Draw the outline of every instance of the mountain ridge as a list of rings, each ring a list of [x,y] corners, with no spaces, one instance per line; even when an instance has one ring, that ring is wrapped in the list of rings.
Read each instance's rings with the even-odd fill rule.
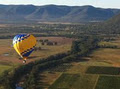
[[[97,22],[102,21],[104,21],[120,13],[120,9],[109,9],[97,8],[89,5],[81,6],[73,6],[57,5],[52,5],[54,4],[50,5],[39,6],[29,5],[1,5],[0,3],[0,21],[30,21],[47,22],[86,22],[99,21]]]

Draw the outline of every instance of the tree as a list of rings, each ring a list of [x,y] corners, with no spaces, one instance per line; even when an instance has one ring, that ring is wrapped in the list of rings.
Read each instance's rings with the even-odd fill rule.
[[[73,41],[71,48],[71,51],[73,54],[78,52],[79,50],[80,52],[79,47],[79,42],[77,41]]]

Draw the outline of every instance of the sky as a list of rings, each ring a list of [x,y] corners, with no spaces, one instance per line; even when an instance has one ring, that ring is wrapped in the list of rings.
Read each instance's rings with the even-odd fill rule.
[[[29,4],[31,4],[39,6],[44,5],[52,4],[61,5],[76,6],[91,5],[96,7],[109,8],[119,8],[120,10],[120,0],[0,0],[0,4],[8,4],[6,5],[11,4],[18,4],[16,5],[21,4],[26,4],[24,5]]]

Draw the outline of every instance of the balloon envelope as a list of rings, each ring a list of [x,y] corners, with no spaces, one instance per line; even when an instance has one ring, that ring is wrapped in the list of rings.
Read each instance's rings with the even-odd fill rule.
[[[13,46],[17,53],[23,58],[27,58],[33,51],[35,47],[36,43],[36,39],[33,35],[27,34],[20,34],[16,35],[13,39]]]

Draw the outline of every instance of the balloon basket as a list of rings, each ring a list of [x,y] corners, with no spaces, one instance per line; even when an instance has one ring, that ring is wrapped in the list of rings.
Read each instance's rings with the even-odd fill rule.
[[[23,64],[27,63],[26,62],[26,60],[23,60]]]

